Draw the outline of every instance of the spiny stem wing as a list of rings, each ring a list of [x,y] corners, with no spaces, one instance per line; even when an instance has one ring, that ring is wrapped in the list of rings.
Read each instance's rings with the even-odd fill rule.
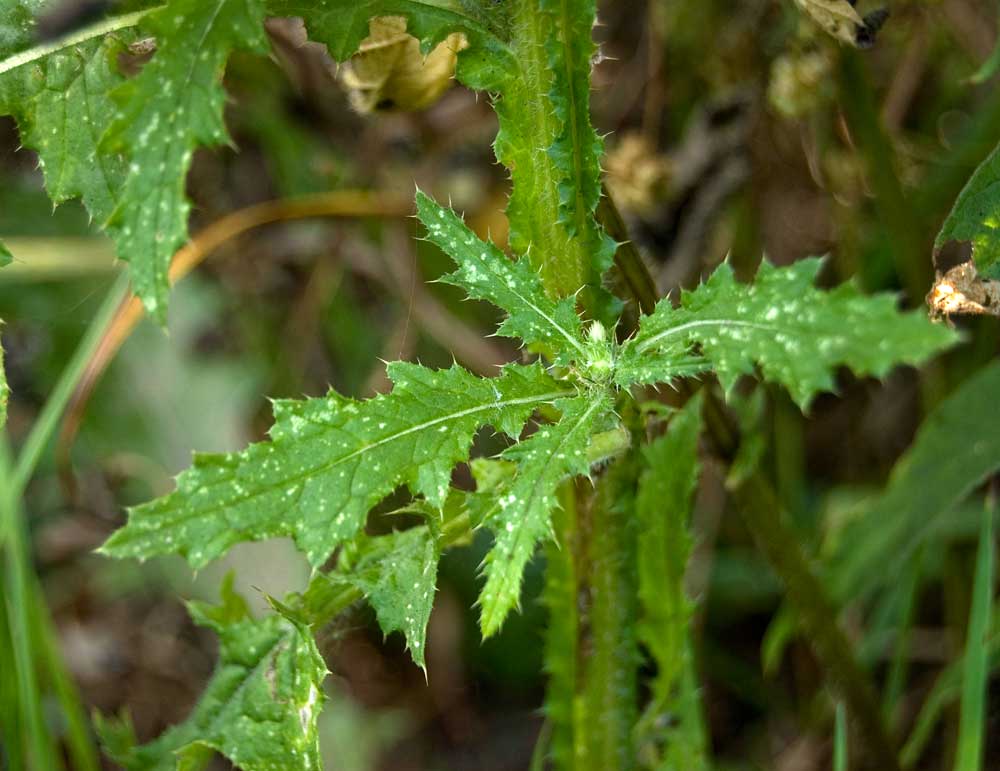
[[[503,457],[518,464],[517,475],[506,492],[497,499],[495,510],[486,522],[495,535],[495,542],[485,561],[486,583],[480,595],[481,614],[480,625],[484,639],[498,631],[510,610],[518,604],[524,569],[538,542],[551,535],[551,513],[557,503],[556,488],[565,477],[586,473],[589,469],[588,446],[596,425],[612,408],[608,392],[601,391],[561,402],[562,417],[556,425],[542,427],[529,438],[505,451]]]
[[[417,216],[427,228],[428,238],[451,257],[457,264],[457,270],[442,279],[466,290],[471,298],[487,300],[509,314],[497,331],[501,335],[521,338],[526,344],[540,344],[557,353],[555,357],[559,363],[588,358],[582,337],[581,324],[571,297],[556,302],[546,295],[539,277],[525,260],[513,261],[494,245],[478,238],[452,210],[440,206],[426,195],[417,191]]]
[[[186,241],[190,205],[185,196],[185,182],[194,149],[200,145],[219,145],[229,140],[223,122],[224,92],[220,82],[229,55],[234,49],[245,48],[263,52],[266,44],[263,0],[173,0],[169,5],[145,18],[143,26],[157,38],[157,52],[139,75],[123,84],[114,95],[122,107],[105,139],[107,150],[124,152],[130,162],[119,204],[110,221],[115,235],[119,256],[131,262],[136,290],[151,315],[164,324],[169,287],[167,273],[174,251]]]
[[[445,501],[453,465],[466,459],[473,436],[482,425],[492,425],[515,438],[534,409],[567,393],[538,366],[507,366],[497,378],[481,379],[458,367],[437,371],[398,361],[388,366],[393,392],[360,403],[332,393],[325,398],[276,402],[271,441],[253,444],[240,453],[196,456],[193,467],[180,475],[175,493],[132,509],[127,525],[115,533],[102,549],[113,556],[145,558],[165,553],[181,553],[195,568],[203,566],[238,542],[285,535],[293,538],[315,567],[323,563],[338,543],[358,533],[370,508],[403,483],[439,507]]]
[[[847,366],[859,375],[884,376],[895,364],[917,364],[956,341],[956,334],[945,326],[934,324],[921,312],[900,313],[894,296],[887,294],[864,296],[850,282],[824,292],[813,285],[822,261],[811,257],[784,268],[763,262],[752,286],[738,284],[728,263],[721,265],[703,285],[682,295],[680,307],[674,309],[669,300],[660,301],[654,313],[642,319],[638,335],[625,346],[616,369],[616,381],[620,384],[666,382],[680,374],[679,365],[696,353],[716,371],[727,391],[740,375],[749,374],[757,364],[764,378],[786,386],[797,403],[804,409],[818,391],[833,389],[833,374],[838,366]]]
[[[298,771],[320,769],[317,719],[323,704],[322,683],[328,671],[308,627],[277,614],[257,621],[251,617],[244,601],[232,591],[229,580],[223,587],[223,603],[213,607],[191,602],[190,611],[196,622],[217,632],[220,642],[219,661],[213,676],[189,718],[146,745],[136,746],[131,726],[108,722],[97,724],[108,753],[125,771],[172,771],[179,768],[202,768],[216,751],[244,771],[267,771],[278,768]]]
[[[601,176],[600,159],[603,153],[603,144],[590,122],[590,76],[596,48],[591,36],[596,16],[596,0],[543,0],[539,4],[541,11],[552,16],[552,27],[556,31],[547,44],[548,63],[553,75],[548,95],[560,125],[559,132],[548,153],[560,175],[557,185],[559,197],[559,219],[569,236],[581,238],[588,245],[594,261],[594,275],[598,277],[612,265],[616,243],[600,228],[594,216],[601,194]]]
[[[641,613],[638,633],[656,666],[656,675],[651,684],[652,698],[639,725],[639,742],[650,744],[661,757],[660,767],[669,768],[669,758],[688,757],[692,768],[705,768],[703,734],[698,730],[696,693],[687,695],[683,686],[684,670],[692,664],[689,643],[689,624],[693,604],[686,594],[684,578],[689,558],[692,540],[689,530],[690,511],[699,473],[698,440],[701,429],[701,400],[699,394],[672,418],[666,432],[643,449],[644,469],[640,477],[636,505],[639,533],[637,559]],[[675,715],[677,725],[664,732],[660,724],[664,715]],[[696,701],[685,709],[685,697]]]

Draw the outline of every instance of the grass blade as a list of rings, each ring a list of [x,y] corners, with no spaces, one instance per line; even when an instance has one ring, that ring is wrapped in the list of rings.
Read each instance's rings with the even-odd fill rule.
[[[955,771],[978,771],[982,768],[983,732],[985,717],[985,699],[989,673],[987,637],[990,628],[995,564],[995,550],[993,540],[993,505],[984,507],[977,559],[975,579],[964,661],[959,732]]]

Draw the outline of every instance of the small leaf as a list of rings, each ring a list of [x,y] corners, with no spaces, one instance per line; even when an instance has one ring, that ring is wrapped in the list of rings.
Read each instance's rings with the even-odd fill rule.
[[[958,340],[956,334],[945,326],[934,324],[918,312],[900,313],[893,295],[863,296],[851,282],[823,292],[813,285],[822,261],[812,257],[781,268],[763,262],[752,286],[738,285],[728,264],[721,265],[703,285],[682,295],[680,308],[674,308],[668,299],[660,302],[652,315],[643,318],[637,336],[624,346],[615,375],[618,384],[668,382],[699,358],[716,371],[727,392],[741,375],[750,374],[758,364],[764,379],[785,386],[803,410],[817,392],[834,388],[833,374],[838,366],[847,366],[859,375],[885,376],[892,367],[901,363],[916,365]]]
[[[302,771],[320,769],[317,719],[323,703],[322,683],[328,672],[309,629],[277,614],[258,621],[250,617],[244,601],[232,592],[230,580],[223,585],[223,605],[214,607],[192,602],[189,608],[196,622],[217,632],[220,642],[219,660],[214,674],[189,718],[147,745],[135,746],[130,726],[109,722],[100,727],[102,738],[113,759],[127,771],[184,771],[204,768],[214,751],[223,755],[243,771],[271,771],[275,769]]]
[[[255,444],[240,453],[196,456],[193,467],[180,475],[176,492],[131,510],[128,525],[114,533],[101,550],[113,556],[145,558],[164,553],[179,553],[198,569],[238,542],[284,535],[293,537],[315,567],[321,565],[340,542],[358,533],[370,508],[403,483],[439,507],[445,501],[454,464],[466,460],[473,437],[480,426],[491,425],[516,438],[533,410],[566,394],[539,366],[506,366],[499,378],[481,379],[456,366],[436,372],[414,364],[394,362],[387,369],[395,386],[392,392],[361,403],[332,393],[323,399],[275,401],[275,419],[270,442]]]
[[[157,52],[139,75],[123,84],[113,96],[122,107],[104,140],[106,149],[125,153],[129,163],[118,206],[110,220],[120,257],[130,261],[136,290],[149,313],[161,323],[165,323],[169,284],[167,273],[174,251],[187,240],[190,205],[185,196],[185,182],[194,149],[200,145],[215,146],[229,141],[222,119],[225,95],[220,83],[227,60],[233,49],[244,48],[262,52],[266,49],[263,0],[176,0],[145,18],[142,26],[157,39]]]
[[[452,210],[441,207],[423,193],[417,192],[417,215],[427,229],[429,239],[449,255],[458,264],[458,269],[442,279],[465,289],[470,297],[489,301],[509,314],[498,330],[498,334],[510,337],[519,337],[528,344],[541,344],[558,353],[556,361],[586,360],[589,356],[582,338],[581,324],[571,297],[556,302],[546,296],[539,277],[526,261],[512,261],[493,244],[480,240]]]
[[[437,539],[428,525],[390,534],[388,552],[379,552],[359,561],[350,572],[344,573],[344,579],[362,591],[374,609],[381,629],[387,635],[397,631],[403,632],[414,662],[426,672],[425,659],[425,646],[426,630],[433,604],[440,551]]]
[[[986,279],[1000,279],[1000,145],[978,167],[959,194],[935,241],[935,252],[951,241],[971,242],[974,262],[980,276]]]
[[[482,609],[480,623],[484,639],[498,631],[510,610],[518,604],[524,569],[540,540],[551,536],[551,513],[556,504],[556,487],[567,476],[587,473],[590,467],[587,450],[596,423],[611,410],[611,398],[606,392],[596,392],[587,396],[565,400],[557,405],[564,414],[554,426],[544,426],[527,439],[507,449],[501,457],[518,465],[517,475],[505,493],[494,499],[496,505],[486,523],[495,535],[495,543],[485,559],[486,583],[478,599]]]

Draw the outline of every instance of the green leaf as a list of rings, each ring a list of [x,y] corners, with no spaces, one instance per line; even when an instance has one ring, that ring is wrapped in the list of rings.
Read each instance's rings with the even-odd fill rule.
[[[591,36],[596,17],[596,0],[543,0],[539,4],[542,13],[550,14],[556,34],[551,37],[547,50],[549,66],[553,74],[548,95],[560,126],[558,134],[548,153],[560,175],[556,183],[559,197],[559,219],[569,236],[578,237],[590,244],[594,261],[593,275],[599,278],[612,264],[617,245],[599,226],[594,216],[601,193],[601,175],[600,160],[603,154],[603,144],[590,122],[590,76],[596,49]]]
[[[1000,278],[1000,207],[1000,147],[998,145],[976,170],[963,188],[935,240],[935,252],[951,241],[971,242],[975,265],[981,277],[996,280]]]
[[[853,521],[841,535],[829,564],[831,592],[841,602],[857,600],[898,578],[899,572],[891,567],[905,565],[920,545],[935,535],[936,531],[958,504],[984,479],[1000,469],[1000,411],[996,407],[1000,386],[1000,362],[994,362],[961,385],[924,420],[910,448],[897,463],[883,492],[865,506],[863,516]]]
[[[131,510],[128,525],[116,532],[101,549],[112,556],[144,558],[160,554],[179,553],[198,569],[238,542],[284,535],[293,537],[315,567],[321,565],[338,543],[358,533],[370,508],[403,483],[438,507],[445,502],[452,466],[467,459],[470,444],[479,427],[490,424],[515,438],[534,409],[567,394],[538,366],[506,366],[498,378],[480,379],[457,366],[436,372],[411,363],[393,362],[387,369],[395,386],[392,392],[361,403],[332,393],[322,399],[275,401],[271,441],[252,445],[242,452],[223,455],[196,455],[193,467],[180,475],[176,492]]]
[[[243,771],[304,770],[320,768],[317,720],[323,702],[322,683],[328,671],[308,628],[277,614],[261,620],[252,619],[243,600],[233,592],[228,578],[222,589],[223,604],[213,607],[194,602],[189,605],[194,620],[218,633],[220,644],[219,660],[214,674],[189,718],[150,743],[136,748],[130,726],[113,723],[100,726],[102,738],[111,757],[127,771],[192,771],[206,767],[214,751],[222,754]]]
[[[4,57],[29,46],[32,42],[35,23],[34,18],[45,6],[50,0],[0,0],[0,57]]]
[[[381,629],[387,635],[397,631],[403,632],[414,662],[426,673],[425,658],[425,645],[426,629],[433,604],[440,551],[438,540],[430,526],[422,526],[390,534],[388,551],[380,551],[367,555],[343,575],[346,582],[355,586],[365,595],[375,611]]]
[[[99,143],[116,110],[109,93],[125,81],[115,62],[125,47],[116,36],[107,36],[102,40],[90,41],[52,54],[32,66],[31,80],[34,95],[27,108],[31,117],[20,121],[23,144],[37,151],[50,198],[57,204],[80,196],[93,218],[101,225],[108,220],[117,204],[121,186],[125,178],[125,166],[120,158],[99,152]]]
[[[234,49],[266,50],[263,0],[173,0],[166,7],[144,18],[143,29],[157,38],[157,52],[139,75],[123,84],[113,95],[121,108],[105,139],[106,149],[124,153],[130,162],[120,201],[109,222],[115,236],[119,256],[131,262],[134,285],[148,312],[161,323],[165,322],[169,284],[167,273],[173,253],[187,240],[190,205],[185,196],[185,182],[193,151],[200,145],[218,145],[229,141],[223,123],[224,92],[220,83],[228,57]]]
[[[565,400],[557,404],[562,413],[561,419],[554,426],[544,426],[527,439],[507,449],[501,457],[517,464],[519,471],[505,494],[495,498],[495,508],[485,524],[495,533],[495,542],[485,560],[486,583],[479,597],[481,608],[480,625],[484,639],[497,632],[511,609],[518,605],[524,569],[538,542],[551,536],[551,514],[557,503],[556,490],[559,483],[568,476],[587,473],[590,467],[587,450],[597,422],[611,410],[611,399],[608,393],[599,390],[586,396]]]
[[[984,729],[986,722],[986,705],[989,677],[987,637],[990,631],[994,589],[995,559],[996,546],[993,535],[994,505],[986,505],[983,510],[969,625],[967,629],[962,684],[961,714],[954,771],[979,771],[983,767]]]
[[[666,433],[642,449],[645,468],[640,477],[637,497],[638,539],[637,565],[641,614],[638,630],[640,640],[649,652],[657,670],[652,683],[652,698],[640,724],[643,738],[653,744],[660,760],[656,768],[706,768],[706,749],[689,635],[689,624],[693,606],[685,591],[684,580],[692,544],[689,528],[690,511],[699,473],[698,440],[702,427],[700,398],[696,396],[672,418]],[[661,726],[666,716],[674,716],[676,722],[665,732]]]
[[[570,297],[556,302],[547,297],[539,277],[526,261],[511,261],[493,244],[480,240],[453,211],[440,206],[419,191],[416,198],[418,217],[427,229],[429,239],[450,256],[459,268],[442,280],[464,288],[470,297],[489,301],[509,314],[498,330],[499,335],[521,338],[527,344],[541,344],[558,353],[556,360],[562,362],[586,360],[589,356],[582,337],[581,323]]]
[[[337,61],[344,61],[357,51],[360,43],[369,33],[369,19],[381,16],[403,16],[407,21],[407,33],[417,38],[424,53],[429,52],[452,32],[463,32],[470,46],[459,54],[457,75],[460,81],[477,90],[495,90],[517,64],[499,32],[497,21],[503,12],[490,3],[461,2],[449,0],[271,0],[268,5],[270,15],[303,17],[312,39],[324,43]]]
[[[11,264],[13,260],[13,256],[12,254],[3,242],[0,242],[0,268],[5,267]]]
[[[691,538],[688,525],[692,501],[700,469],[697,451],[698,438],[701,430],[701,399],[695,396],[671,421],[666,433],[645,447],[642,453],[646,468],[640,478],[637,499],[639,530],[638,560],[639,594],[642,605],[642,618],[639,629],[641,639],[650,651],[658,670],[654,686],[657,697],[667,702],[680,673],[691,603],[684,591],[684,577],[691,548]]]
[[[958,340],[955,332],[943,325],[935,325],[920,311],[901,313],[892,294],[863,296],[851,282],[824,292],[813,286],[822,261],[812,257],[781,268],[763,261],[752,286],[737,284],[730,266],[724,263],[696,290],[682,293],[680,308],[674,308],[668,299],[660,302],[652,315],[643,318],[637,336],[624,346],[615,376],[619,384],[666,382],[678,376],[694,354],[714,369],[727,392],[741,375],[750,374],[758,364],[764,379],[785,386],[803,410],[818,391],[833,390],[835,368],[845,365],[859,375],[883,376],[898,363],[917,364]]]

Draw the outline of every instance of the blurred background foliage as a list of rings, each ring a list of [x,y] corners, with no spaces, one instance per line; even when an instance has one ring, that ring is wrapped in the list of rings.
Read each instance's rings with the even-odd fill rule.
[[[963,183],[1000,137],[1000,87],[969,82],[996,43],[997,7],[987,0],[892,0],[890,17],[870,50],[856,51],[826,35],[788,0],[671,2],[600,2],[601,57],[594,65],[594,122],[607,135],[606,180],[663,293],[692,285],[727,256],[746,278],[764,254],[781,265],[812,254],[829,254],[823,280],[830,285],[855,277],[867,290],[898,289],[905,304],[919,307],[933,280],[932,240]],[[382,360],[405,358],[436,366],[458,361],[481,372],[518,355],[504,339],[488,338],[493,312],[431,281],[445,269],[444,259],[402,218],[372,217],[361,220],[307,220],[267,225],[226,243],[174,291],[168,335],[146,321],[132,334],[88,401],[76,441],[62,443],[33,480],[25,502],[36,564],[65,658],[87,707],[109,714],[128,708],[143,740],[183,718],[212,670],[213,642],[192,624],[176,596],[212,599],[221,575],[237,564],[240,587],[254,603],[303,587],[309,569],[286,542],[246,545],[198,577],[173,558],[141,565],[107,560],[92,552],[121,522],[124,506],[167,492],[192,451],[234,450],[263,437],[271,419],[268,398],[318,395],[330,387],[360,398],[387,387]],[[229,66],[227,120],[239,151],[198,152],[188,186],[195,208],[192,233],[234,210],[262,201],[336,189],[373,189],[410,198],[415,184],[464,211],[474,228],[504,243],[507,182],[489,147],[497,127],[486,100],[456,86],[422,112],[356,112],[358,76],[345,78],[293,20],[273,20],[269,59],[236,56]],[[488,544],[484,533],[472,546],[445,556],[429,634],[427,683],[395,637],[383,641],[370,611],[361,608],[322,635],[331,671],[322,728],[328,770],[527,769],[542,725],[540,564],[532,565],[522,611],[486,644],[480,644],[473,609],[478,566]],[[797,770],[829,767],[833,730],[822,671],[797,631],[779,586],[732,509],[726,468],[706,457],[694,518],[695,548],[687,579],[698,604],[695,631],[703,701],[718,768]],[[960,321],[967,341],[925,371],[898,370],[884,382],[841,377],[838,394],[821,397],[806,418],[777,390],[742,391],[736,406],[750,440],[740,457],[770,475],[805,547],[833,584],[828,558],[851,532],[844,527],[885,483],[924,415],[998,352],[997,320]],[[960,719],[954,663],[964,650],[982,490],[955,510],[941,512],[915,548],[874,555],[899,580],[881,581],[871,602],[845,616],[857,652],[882,687],[891,723],[902,739],[927,722],[910,757],[912,768],[951,768]],[[117,272],[111,250],[75,202],[52,211],[31,153],[21,150],[14,124],[0,121],[0,232],[15,261],[0,273],[0,313],[11,391],[10,436],[22,440]],[[987,711],[985,768],[1000,768],[1000,689],[993,685]],[[92,4],[64,0],[65,11]]]

